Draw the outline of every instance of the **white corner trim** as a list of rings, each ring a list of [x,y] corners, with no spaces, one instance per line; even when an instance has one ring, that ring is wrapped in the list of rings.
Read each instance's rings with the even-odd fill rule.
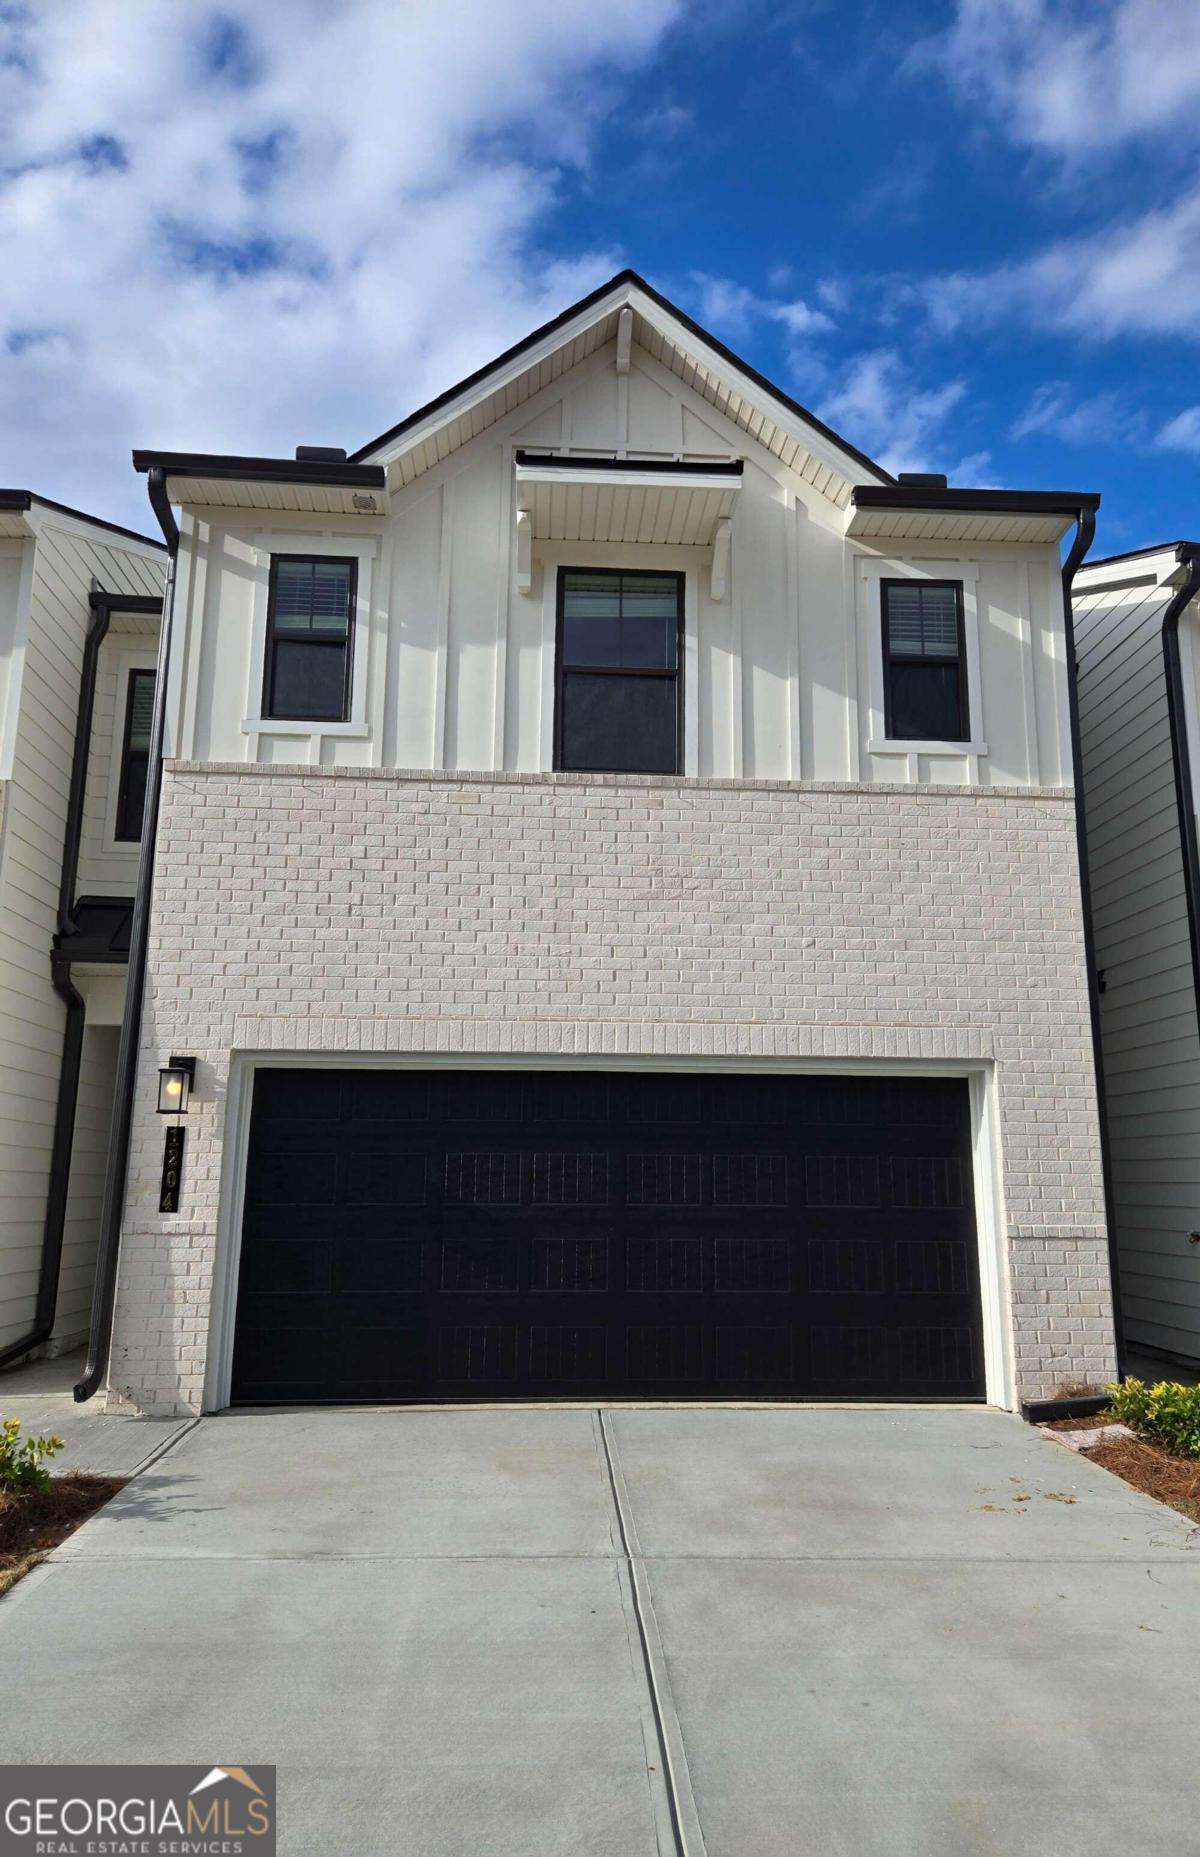
[[[519,509],[516,513],[516,587],[518,592],[527,594],[531,591],[532,573],[532,512],[526,509]]]
[[[726,517],[718,520],[714,530],[711,572],[711,598],[716,603],[724,602],[728,593],[732,527],[730,519]]]

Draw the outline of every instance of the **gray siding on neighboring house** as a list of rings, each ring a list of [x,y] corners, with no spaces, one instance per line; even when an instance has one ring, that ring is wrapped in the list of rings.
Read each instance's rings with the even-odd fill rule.
[[[1098,571],[1096,587],[1076,588],[1075,611],[1084,783],[1097,966],[1104,975],[1101,1028],[1125,1332],[1127,1341],[1190,1357],[1200,1356],[1200,1257],[1186,1235],[1200,1223],[1200,1045],[1161,628],[1174,587],[1154,584],[1104,590]],[[1125,579],[1136,577],[1142,564],[1130,563]]]

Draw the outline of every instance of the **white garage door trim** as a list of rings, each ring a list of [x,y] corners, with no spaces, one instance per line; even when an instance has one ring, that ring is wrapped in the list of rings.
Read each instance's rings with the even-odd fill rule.
[[[216,1411],[230,1404],[236,1302],[254,1074],[259,1067],[392,1070],[430,1068],[525,1070],[537,1069],[833,1075],[965,1078],[969,1083],[987,1404],[1008,1409],[1015,1408],[1011,1297],[1001,1189],[999,1132],[994,1065],[982,1062],[797,1059],[746,1060],[583,1057],[575,1054],[551,1057],[502,1054],[410,1052],[398,1054],[312,1053],[290,1050],[235,1053],[231,1060],[226,1108],[223,1173],[212,1311],[203,1410]]]

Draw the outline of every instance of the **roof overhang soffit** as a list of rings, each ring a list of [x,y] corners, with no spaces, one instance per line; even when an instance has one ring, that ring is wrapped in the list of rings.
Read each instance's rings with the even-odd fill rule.
[[[590,460],[518,452],[515,465],[517,522],[527,523],[530,539],[609,543],[711,547],[720,523],[730,517],[743,478],[740,459],[723,466],[670,464],[654,460]]]

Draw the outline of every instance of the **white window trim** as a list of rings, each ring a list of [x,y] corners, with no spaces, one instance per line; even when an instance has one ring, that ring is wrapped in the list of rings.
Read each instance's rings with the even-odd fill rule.
[[[664,544],[624,544],[534,541],[532,547],[533,564],[542,570],[542,665],[540,763],[542,772],[554,771],[554,708],[556,679],[557,589],[560,568],[626,568],[632,571],[670,571],[684,575],[683,656],[680,668],[683,678],[684,702],[683,778],[699,777],[699,715],[698,692],[699,650],[698,617],[700,572],[710,566],[711,548],[677,547]]]
[[[898,560],[873,557],[860,561],[859,576],[865,607],[865,628],[869,665],[869,718],[867,753],[881,753],[986,755],[980,660],[978,594],[979,566],[975,562],[951,559]],[[916,741],[887,735],[885,689],[881,582],[886,579],[937,580],[959,582],[962,586],[969,725],[968,740]]]
[[[114,653],[114,667],[116,682],[113,724],[109,746],[104,832],[102,855],[106,857],[125,857],[136,861],[140,852],[140,840],[118,840],[115,835],[123,758],[129,673],[135,670],[147,670],[157,673],[158,656],[156,647],[137,647],[132,645]]]
[[[249,738],[250,760],[260,759],[259,738],[283,736],[305,743],[308,761],[320,763],[322,739],[368,739],[372,732],[367,710],[368,662],[371,654],[372,572],[381,545],[377,536],[351,536],[329,531],[314,532],[283,529],[260,533],[254,537],[255,571],[249,689],[241,731]],[[271,556],[318,555],[351,558],[357,563],[355,606],[352,618],[350,715],[346,721],[315,721],[262,716],[267,638],[267,621]]]

